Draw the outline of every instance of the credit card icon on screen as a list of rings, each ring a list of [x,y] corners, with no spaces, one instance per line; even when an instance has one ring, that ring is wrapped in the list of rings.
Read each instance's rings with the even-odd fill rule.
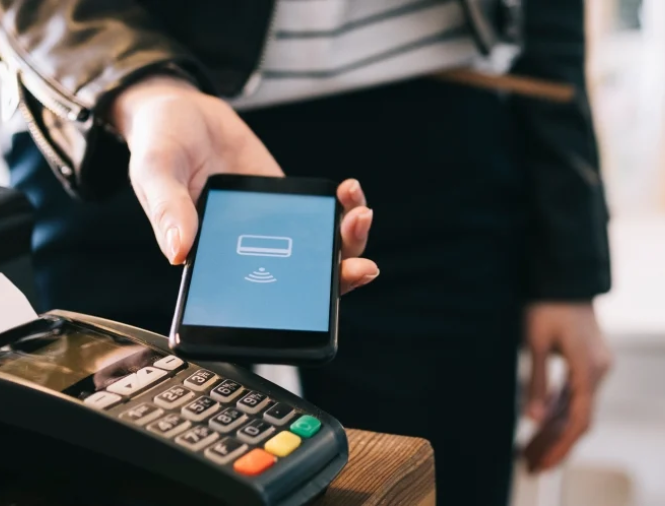
[[[288,237],[267,236],[255,235],[240,235],[237,244],[237,253],[240,255],[278,257],[290,257],[292,253],[292,239]]]

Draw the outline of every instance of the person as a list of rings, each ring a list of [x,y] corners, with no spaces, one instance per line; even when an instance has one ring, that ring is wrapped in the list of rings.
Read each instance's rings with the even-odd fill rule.
[[[524,336],[533,360],[526,410],[542,427],[525,453],[533,471],[557,466],[590,425],[596,390],[611,361],[595,318],[592,299],[610,288],[606,209],[584,77],[585,49],[583,0],[525,0],[523,14],[523,44],[511,72],[573,87],[573,99],[565,103],[494,92],[432,79],[433,72],[471,64],[502,38],[494,20],[502,18],[499,1],[397,0],[192,2],[188,5],[168,0],[66,0],[35,2],[0,0],[0,54],[9,67],[6,89],[14,90],[29,133],[16,129],[6,156],[15,186],[25,192],[35,206],[34,263],[44,308],[58,307],[94,314],[165,332],[171,319],[179,278],[178,266],[186,258],[197,229],[195,201],[207,176],[219,172],[266,175],[321,176],[343,181],[338,194],[345,206],[343,283],[346,291],[368,284],[343,298],[338,357],[327,367],[301,370],[305,396],[352,427],[428,438],[435,448],[438,504],[504,506],[509,497],[517,392],[516,367],[518,346]],[[545,362],[552,352],[561,353],[570,368],[565,396],[550,397]]]

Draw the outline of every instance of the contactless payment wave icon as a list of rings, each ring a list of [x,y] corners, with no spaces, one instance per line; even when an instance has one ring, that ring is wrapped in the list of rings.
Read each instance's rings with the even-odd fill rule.
[[[245,277],[245,280],[256,283],[272,283],[278,281],[270,272],[266,272],[265,268],[262,267],[257,270],[251,273]]]

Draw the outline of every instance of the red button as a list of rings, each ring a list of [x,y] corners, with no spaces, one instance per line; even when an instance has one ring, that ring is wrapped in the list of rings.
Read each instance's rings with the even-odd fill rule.
[[[234,470],[239,473],[250,476],[258,475],[265,471],[275,463],[276,459],[273,455],[261,449],[256,448],[247,454],[239,459],[234,464]]]

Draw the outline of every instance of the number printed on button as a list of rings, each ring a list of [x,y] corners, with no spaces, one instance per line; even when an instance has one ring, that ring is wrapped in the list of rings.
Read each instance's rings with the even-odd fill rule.
[[[216,430],[225,433],[227,433],[235,429],[244,423],[249,418],[245,414],[234,408],[230,407],[225,409],[220,413],[210,420],[210,426]]]
[[[220,409],[219,403],[206,396],[202,396],[186,406],[182,408],[182,415],[187,418],[193,421],[201,421]]]
[[[238,401],[237,406],[240,410],[250,414],[256,414],[268,405],[270,401],[268,397],[264,394],[260,392],[255,391],[251,391]]]
[[[194,392],[187,388],[182,386],[176,385],[158,395],[154,398],[154,402],[158,405],[165,408],[170,409],[179,407],[184,404],[195,396]]]
[[[202,369],[195,373],[185,380],[185,385],[197,391],[202,391],[213,384],[216,380],[217,376],[212,372],[208,370]]]
[[[232,380],[225,380],[211,391],[210,395],[218,401],[226,403],[230,402],[240,395],[243,389],[243,386],[236,382]]]
[[[183,432],[191,426],[191,423],[178,415],[174,414],[170,414],[148,426],[148,430],[158,434],[167,439]]]
[[[275,431],[274,427],[270,424],[262,420],[256,419],[238,431],[237,435],[239,439],[249,444],[255,444],[263,440]]]
[[[217,433],[211,429],[205,426],[197,426],[176,438],[176,442],[194,451],[198,451],[212,443],[219,437]]]

